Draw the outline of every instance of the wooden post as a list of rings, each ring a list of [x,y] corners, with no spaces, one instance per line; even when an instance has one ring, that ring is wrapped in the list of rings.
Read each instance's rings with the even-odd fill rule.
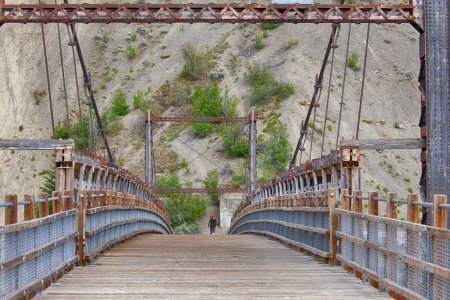
[[[23,196],[25,201],[29,201],[29,203],[28,205],[24,205],[24,220],[26,221],[33,220],[35,216],[34,211],[34,199],[35,199],[34,195],[27,195],[29,194]]]
[[[374,198],[378,198],[379,195],[378,192],[369,192],[368,195],[368,214],[371,215],[378,216],[379,214],[379,205],[378,201],[374,200]],[[369,277],[369,284],[378,289],[380,288],[379,282]],[[369,231],[370,230],[370,226],[368,226]],[[370,251],[369,254],[370,256]]]
[[[48,194],[42,194],[44,193],[40,194],[39,193],[38,198],[45,200],[44,201],[44,202],[38,204],[39,210],[39,218],[45,217],[48,216],[49,212]]]
[[[341,192],[341,201],[342,209],[347,210],[351,210],[351,202],[349,196],[348,198],[349,193],[348,189],[342,189]]]
[[[391,201],[398,198],[398,194],[394,192],[388,192],[387,194],[386,211],[387,217],[390,218],[397,219],[397,208],[394,202]]]
[[[79,266],[85,266],[84,246],[85,234],[85,218],[86,200],[87,198],[86,191],[81,191],[79,192],[80,198],[79,196],[78,211],[78,228],[77,249],[77,253],[79,258],[78,263]]]
[[[407,207],[407,220],[408,222],[419,223],[420,221],[419,206],[414,206],[413,203],[414,202],[419,200],[419,194],[415,193],[413,194],[408,194],[408,197],[407,202],[408,200]]]
[[[57,200],[53,201],[53,214],[54,214],[58,213],[62,211],[62,203],[61,192],[55,192],[57,191],[53,192],[52,193],[52,197],[57,197]]]
[[[64,209],[65,211],[73,209],[73,202],[72,195],[71,191],[67,190],[65,191],[64,192],[64,197],[67,197],[64,202]]]
[[[11,202],[13,206],[5,207],[5,225],[14,224],[18,222],[18,200],[17,195],[13,194],[7,194],[5,198],[5,202]]]
[[[378,198],[378,192],[369,192],[368,197],[368,212],[371,216],[372,215],[378,216],[378,210],[379,204],[378,206],[378,201],[376,201],[372,198]]]
[[[352,193],[352,201],[351,210],[355,212],[362,213],[363,213],[363,201],[360,199],[357,198],[362,196],[362,191],[356,190],[355,189]]]
[[[332,265],[337,265],[336,255],[338,247],[336,234],[335,233],[338,227],[338,218],[335,212],[336,206],[336,189],[327,189],[326,194],[329,210],[329,231],[330,258],[329,263]]]
[[[107,191],[105,190],[101,190],[100,193],[104,196],[101,196],[101,206],[107,206],[108,199],[107,198]]]
[[[357,198],[361,196],[362,196],[362,191],[357,190],[353,190],[352,195],[352,199],[351,210],[358,213],[363,213],[363,204],[362,206],[363,201],[360,199]],[[363,280],[363,274],[360,272],[356,270],[354,270],[355,274],[355,277],[360,278],[358,279]]]
[[[447,228],[448,221],[447,218],[447,213],[448,209],[446,208],[440,208],[439,205],[442,204],[447,204],[447,196],[445,195],[434,195],[433,200],[433,205],[434,203],[433,210],[433,226],[440,228],[448,229]]]

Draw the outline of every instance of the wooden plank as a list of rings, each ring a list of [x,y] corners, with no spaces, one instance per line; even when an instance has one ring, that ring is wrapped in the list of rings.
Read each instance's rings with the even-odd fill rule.
[[[415,223],[419,223],[420,221],[419,206],[414,206],[413,204],[415,201],[419,201],[419,194],[415,193],[413,194],[408,194],[407,202],[408,200],[407,207],[407,221],[410,222]]]
[[[439,205],[442,204],[447,204],[447,196],[445,195],[434,195],[433,200],[433,205],[434,203],[433,210],[433,225],[436,227],[440,228],[447,229],[447,225],[448,221],[447,220],[447,213],[448,209],[446,208],[440,208]]]
[[[396,204],[391,200],[398,199],[398,194],[394,192],[388,192],[387,194],[386,209],[386,213],[388,218],[398,219],[397,218],[397,208]]]
[[[43,202],[38,204],[39,212],[39,218],[42,218],[48,216],[49,212],[48,194],[40,193],[38,196],[39,199],[43,199],[45,201]]]
[[[373,150],[396,149],[422,149],[426,147],[425,139],[419,139],[421,138],[417,139],[375,139],[341,140],[340,143],[340,147],[357,147],[361,150]]]
[[[5,140],[1,139],[0,142],[0,150],[54,150],[58,147],[74,147],[74,141],[70,139],[71,140],[25,140],[21,139]]]
[[[337,238],[335,233],[338,228],[338,219],[335,211],[337,203],[336,200],[336,189],[327,189],[326,194],[329,210],[329,233],[330,241],[329,239],[330,251],[330,258],[329,263],[332,265],[337,265],[336,255],[338,250],[338,245]]]

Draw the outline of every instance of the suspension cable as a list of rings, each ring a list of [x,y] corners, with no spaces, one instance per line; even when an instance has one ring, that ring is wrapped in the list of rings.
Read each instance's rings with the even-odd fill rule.
[[[335,50],[338,46],[337,45],[337,40],[339,36],[340,27],[341,26],[337,24],[333,24],[333,26],[337,26],[337,32],[332,47],[332,51],[331,62],[329,78],[327,96],[325,114],[324,124],[323,128],[322,139],[320,157],[322,157],[323,153],[324,143],[328,118],[329,100],[330,99],[331,85],[333,73],[334,66]]]
[[[45,32],[43,23],[41,23],[41,31],[43,44],[44,54],[45,65],[46,69],[47,85],[49,97],[50,110],[52,127],[53,137],[55,137],[55,127],[54,116],[52,100],[51,89],[50,79],[49,72],[48,63],[48,59],[46,45]],[[39,0],[39,4],[41,4],[41,1]]]
[[[61,66],[62,76],[64,92],[65,99],[66,113],[66,120],[70,126],[69,111],[68,98],[67,93],[65,76],[64,65],[62,49],[61,38],[60,26],[58,22],[57,24],[57,28],[59,45],[60,56]],[[57,4],[57,0],[55,0],[55,4]]]
[[[78,81],[77,68],[75,50],[75,42],[71,33],[69,26],[69,24],[66,24],[69,37],[69,45],[71,46],[72,50],[73,61],[74,67],[74,71],[76,87],[78,104],[79,112],[79,117],[80,123],[82,118],[82,113],[80,96],[79,85]]]
[[[347,66],[348,60],[350,41],[351,31],[351,26],[352,24],[350,22],[349,26],[347,44],[346,55],[345,60],[344,71],[342,89],[341,99],[340,106],[339,115],[338,128],[336,138],[335,150],[337,150],[338,146],[339,138],[341,123],[342,113],[344,100],[345,88],[347,70]]]
[[[363,73],[361,89],[360,98],[359,108],[358,115],[356,133],[356,140],[358,140],[359,136],[362,107],[363,98],[365,81],[366,69],[369,42],[370,32],[370,24],[369,22],[367,29],[366,42],[365,53],[363,69]]]

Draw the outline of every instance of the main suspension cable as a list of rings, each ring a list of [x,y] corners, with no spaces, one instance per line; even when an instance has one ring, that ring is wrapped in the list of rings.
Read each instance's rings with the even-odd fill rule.
[[[69,125],[70,125],[69,112],[68,98],[67,93],[65,76],[64,65],[62,49],[61,38],[60,26],[58,22],[57,24],[57,28],[59,45],[60,56],[61,66],[62,76],[65,100],[66,112],[66,120]],[[55,0],[55,4],[57,4],[57,0]]]
[[[363,69],[363,73],[361,89],[359,107],[357,123],[356,134],[356,140],[359,138],[360,124],[362,108],[365,80],[366,70],[368,51],[370,32],[370,24],[369,22],[367,29],[366,42],[365,53]]]
[[[333,73],[334,66],[335,50],[338,46],[337,45],[337,40],[339,36],[340,29],[340,25],[336,24],[332,25],[337,27],[337,32],[332,47],[332,51],[331,62],[329,78],[327,95],[324,124],[323,128],[322,139],[320,157],[322,157],[323,153],[324,143],[328,118],[329,100],[330,99],[331,85]]]
[[[341,100],[340,105],[338,127],[337,133],[336,137],[335,150],[337,150],[338,146],[340,131],[342,115],[343,105],[344,101],[345,87],[346,80],[347,68],[348,59],[350,42],[351,30],[351,26],[352,24],[350,22],[349,26],[347,44],[346,55],[345,60],[344,71],[342,89]]]

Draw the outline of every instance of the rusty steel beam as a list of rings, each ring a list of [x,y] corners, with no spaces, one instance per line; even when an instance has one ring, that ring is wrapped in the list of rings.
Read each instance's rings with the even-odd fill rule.
[[[152,123],[167,122],[207,122],[216,123],[243,122],[247,122],[249,121],[248,117],[161,117],[153,116],[151,120]]]
[[[0,17],[0,23],[120,23],[234,23],[245,22],[249,23],[272,22],[297,23],[414,23],[414,6],[409,4],[385,5],[378,5],[360,4],[356,5],[346,4],[201,4],[111,4],[107,3],[99,4],[84,4],[8,4],[0,5],[0,9],[3,13]]]
[[[154,192],[159,193],[241,193],[245,192],[245,189],[239,188],[155,188],[157,189],[152,189]]]

